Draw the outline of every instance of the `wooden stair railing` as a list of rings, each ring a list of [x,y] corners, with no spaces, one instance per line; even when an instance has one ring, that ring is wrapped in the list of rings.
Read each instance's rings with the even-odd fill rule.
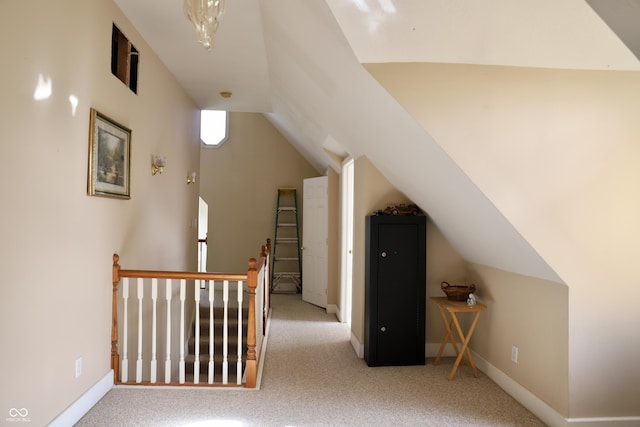
[[[229,385],[225,372],[222,381],[213,381],[213,354],[210,354],[209,378],[204,384],[199,382],[199,353],[194,364],[194,379],[188,382],[185,377],[185,334],[187,330],[185,315],[186,281],[193,282],[194,302],[198,305],[201,280],[209,285],[209,292],[214,293],[215,283],[223,284],[225,311],[229,300],[229,283],[237,283],[239,318],[242,309],[243,289],[246,282],[248,293],[248,319],[246,335],[246,358],[244,362],[244,376],[241,370],[242,352],[238,348],[236,375],[237,379],[236,384],[240,386],[242,377],[246,388],[256,388],[258,362],[263,356],[262,346],[269,306],[268,283],[269,276],[268,271],[270,251],[270,239],[267,239],[267,246],[262,246],[261,257],[257,260],[253,258],[249,259],[247,273],[218,273],[139,270],[125,270],[120,267],[118,254],[113,255],[112,321],[111,342],[111,366],[116,384],[159,385],[201,385],[212,386]],[[119,343],[119,330],[118,305],[128,303],[129,291],[119,300],[119,285],[122,280],[127,289],[129,279],[136,279],[138,287],[137,302],[138,317],[137,332],[137,353],[135,382],[128,381],[128,354],[121,360],[119,348],[127,349],[128,342]],[[167,305],[165,313],[167,320],[166,330],[158,334],[157,328],[158,324],[157,318],[158,280],[164,280]],[[157,380],[157,336],[166,337],[165,381],[161,383]],[[179,304],[180,312],[180,325],[177,349],[171,347],[172,323],[171,306]],[[150,307],[143,307],[145,279],[151,279],[151,319],[142,315],[146,308],[148,312]],[[124,307],[123,312],[125,342],[129,339],[129,330],[133,336],[133,329],[128,326],[128,310]],[[143,343],[143,323],[151,325],[151,351],[147,342]],[[172,373],[176,367],[172,354],[180,354],[177,367],[179,382],[171,381]],[[174,279],[180,282],[179,302],[171,296],[176,292],[172,287]],[[238,336],[242,336],[242,323],[240,318],[237,327]],[[223,365],[224,373],[227,367],[227,353],[225,350]],[[148,378],[143,381],[143,370]],[[211,302],[215,297],[211,294]],[[122,368],[126,369],[123,376]],[[205,366],[208,360],[203,360]],[[213,305],[210,309],[213,314]]]

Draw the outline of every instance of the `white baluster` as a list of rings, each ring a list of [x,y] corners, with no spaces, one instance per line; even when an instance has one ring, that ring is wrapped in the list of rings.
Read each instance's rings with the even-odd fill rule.
[[[157,330],[157,290],[158,282],[156,278],[152,278],[152,350],[150,370],[150,383],[156,383],[157,373],[157,348],[157,336],[156,338]]]
[[[228,384],[228,311],[229,289],[229,281],[224,279],[223,284],[223,344],[222,348],[223,352],[222,373],[222,380],[223,384]]]
[[[237,290],[238,312],[237,321],[238,319],[237,342],[237,363],[236,370],[237,384],[240,385],[242,381],[242,355],[243,339],[242,341],[243,333],[243,327],[242,323],[243,317],[243,309],[242,305],[243,301],[243,282],[238,280],[237,285]]]
[[[195,385],[199,383],[200,369],[200,281],[195,279],[194,286],[195,308],[195,329],[194,333],[195,347],[194,373],[194,377],[193,381]]]
[[[138,311],[138,347],[136,367],[136,383],[142,383],[142,371],[143,365],[142,352],[142,348],[143,330],[142,325],[143,311],[142,307],[143,297],[143,279],[138,277],[137,282]]]
[[[129,278],[123,278],[123,341],[122,339],[123,357],[121,363],[121,382],[125,384],[128,380],[128,309],[129,287]]]
[[[184,341],[185,329],[185,309],[186,287],[186,280],[181,278],[180,283],[180,339],[179,343],[180,347],[179,372],[179,383],[184,385],[185,379],[185,362],[184,347],[185,339]]]
[[[213,385],[214,377],[214,351],[215,347],[214,338],[214,308],[215,290],[214,286],[215,282],[211,280],[208,281],[209,285],[209,304],[210,308],[209,313],[209,354],[208,377],[208,383]]]
[[[172,290],[172,284],[171,279],[166,279],[166,295],[165,295],[167,303],[166,314],[167,318],[166,319],[167,324],[166,327],[166,348],[165,371],[165,383],[168,384],[171,382],[171,312]]]

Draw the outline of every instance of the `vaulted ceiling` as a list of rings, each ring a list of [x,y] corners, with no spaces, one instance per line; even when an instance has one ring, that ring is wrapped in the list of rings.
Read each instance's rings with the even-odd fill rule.
[[[451,243],[467,260],[545,279],[562,281],[436,143],[363,67],[364,63],[408,62],[451,63],[590,70],[639,70],[640,39],[635,35],[640,16],[640,0],[521,0],[489,0],[481,2],[450,0],[229,0],[212,51],[206,51],[196,42],[179,0],[114,0],[200,108],[262,113],[321,172],[328,167],[339,168],[341,157],[366,155],[395,186],[421,206],[429,206],[429,215]],[[221,90],[234,93],[229,99],[220,96]],[[439,184],[424,187],[424,181]],[[486,241],[496,242],[487,250]],[[474,215],[468,214],[471,203]]]

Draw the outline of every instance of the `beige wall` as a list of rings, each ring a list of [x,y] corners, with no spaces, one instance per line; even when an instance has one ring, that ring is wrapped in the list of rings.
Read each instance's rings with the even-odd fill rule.
[[[435,356],[444,337],[445,331],[442,319],[436,306],[429,301],[429,297],[441,297],[446,296],[441,288],[441,284],[444,280],[451,284],[471,283],[468,273],[466,262],[449,243],[435,226],[432,221],[427,219],[427,270],[426,274],[427,284],[426,294],[427,298],[426,307],[426,341],[428,348],[428,356]]]
[[[110,371],[111,281],[112,253],[119,252],[124,268],[196,268],[196,232],[189,224],[197,215],[197,189],[184,185],[186,171],[198,169],[197,110],[158,59],[110,0],[0,1],[0,50],[3,54],[2,97],[0,104],[0,123],[3,154],[0,158],[0,178],[3,184],[0,236],[2,298],[0,302],[0,340],[3,348],[0,395],[0,412],[3,420],[11,407],[28,409],[32,425],[46,425]],[[94,107],[132,130],[131,200],[122,200],[86,196],[88,149],[89,107]],[[141,53],[138,96],[132,93],[110,72],[111,28],[114,21]],[[52,96],[37,102],[33,96],[40,75],[52,82]],[[167,155],[167,167],[163,175],[150,176],[151,154]],[[81,356],[83,360],[82,376],[74,379],[74,361]],[[75,112],[69,101],[70,94],[79,99]]]
[[[259,254],[260,247],[268,237],[273,240],[278,187],[296,187],[299,210],[298,215],[299,223],[302,227],[303,179],[320,175],[260,113],[230,113],[229,128],[229,140],[217,148],[202,147],[201,152],[200,196],[208,203],[209,210],[207,267],[209,271],[226,271],[231,268],[234,272],[246,271],[247,265],[246,260]],[[247,248],[255,248],[252,252]]]
[[[408,201],[401,192],[394,188],[366,157],[361,157],[354,160],[354,184],[353,259],[352,304],[352,320],[351,327],[353,336],[358,340],[360,344],[364,346],[364,316],[365,276],[365,217],[378,209],[384,209],[389,202],[403,203]]]
[[[485,266],[467,263],[446,240],[432,222],[427,222],[427,297],[444,296],[441,286],[442,280],[454,284],[476,284],[478,299],[489,306],[481,315],[470,347],[498,369],[513,379],[565,417],[568,413],[568,303],[568,287],[557,283],[511,273]],[[431,357],[435,354],[444,336],[442,320],[435,306],[427,301],[427,318],[426,337]],[[518,364],[513,363],[510,358],[512,344],[519,348]],[[468,315],[463,321],[471,321]]]
[[[558,412],[571,418],[637,416],[639,412],[640,378],[637,362],[640,358],[640,334],[617,334],[621,325],[640,325],[640,315],[633,297],[637,291],[640,266],[635,260],[640,232],[640,170],[637,166],[640,155],[640,123],[637,119],[640,112],[640,72],[554,70],[445,64],[373,64],[366,67],[442,147],[569,287],[564,316],[568,319],[567,348],[552,349],[561,365],[568,364],[568,405],[554,393],[544,395]],[[526,287],[531,300],[538,302],[537,310],[547,311],[548,290],[546,285]],[[526,388],[544,393],[534,379],[518,377]],[[531,348],[540,343],[533,336],[522,345]],[[526,286],[528,281],[521,278],[513,286]],[[488,361],[499,365],[505,354]],[[557,288],[552,293],[557,296],[565,292]],[[554,334],[548,338],[555,343],[559,336]]]

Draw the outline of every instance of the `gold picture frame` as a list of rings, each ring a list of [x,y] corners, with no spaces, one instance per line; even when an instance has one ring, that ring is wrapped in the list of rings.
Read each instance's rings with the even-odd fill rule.
[[[100,196],[126,199],[130,199],[131,130],[119,124],[91,107],[90,114],[89,153],[88,184],[88,194],[92,196]]]

